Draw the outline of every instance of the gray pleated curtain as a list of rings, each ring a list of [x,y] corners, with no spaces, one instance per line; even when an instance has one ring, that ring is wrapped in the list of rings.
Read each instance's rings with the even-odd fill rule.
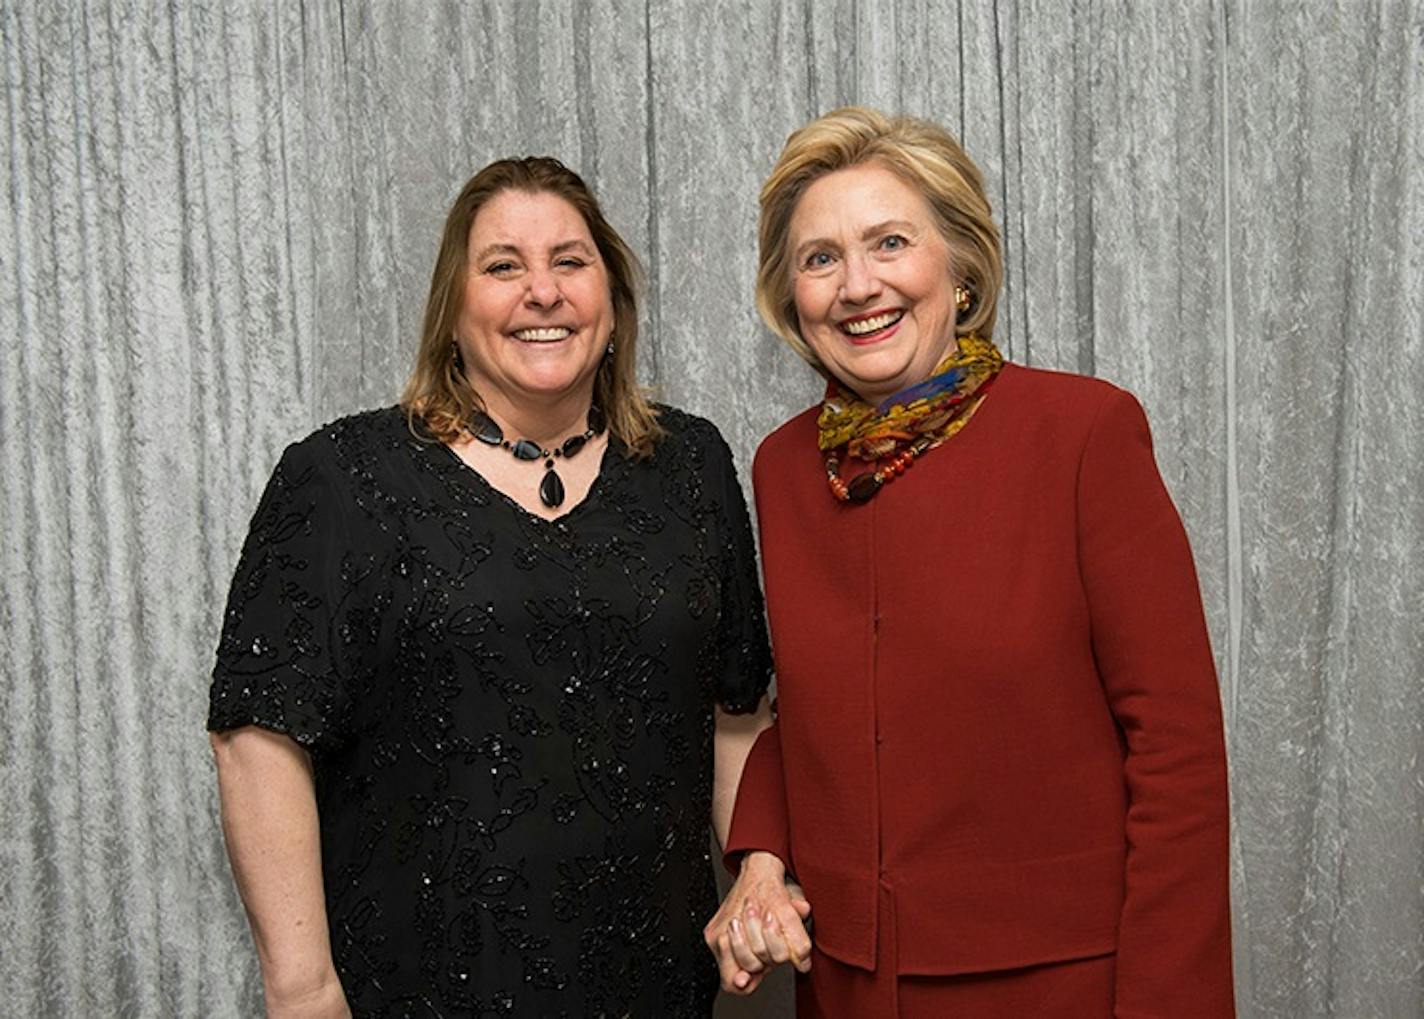
[[[761,327],[751,306],[757,188],[790,129],[847,101],[929,116],[955,130],[985,170],[1005,240],[1009,281],[997,339],[1011,359],[1105,376],[1137,392],[1150,412],[1160,463],[1193,539],[1218,659],[1232,760],[1238,996],[1243,1016],[1424,1016],[1424,123],[1424,9],[1414,0],[1156,0],[1152,2],[891,0],[499,2],[0,0],[5,180],[0,221],[0,708],[0,1012],[16,1015],[239,1016],[260,1010],[255,963],[218,834],[214,781],[203,730],[208,670],[227,582],[258,491],[283,445],[337,414],[394,401],[412,353],[440,222],[461,182],[495,156],[549,152],[583,172],[647,267],[642,365],[662,397],[716,420],[746,467],[759,436],[819,395],[815,378]],[[790,1015],[784,985],[725,1015]]]

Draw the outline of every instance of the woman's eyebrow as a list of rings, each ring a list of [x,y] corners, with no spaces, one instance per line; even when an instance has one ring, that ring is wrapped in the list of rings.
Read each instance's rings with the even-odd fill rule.
[[[827,247],[834,248],[838,246],[831,238],[818,237],[808,239],[797,246],[793,252],[793,259],[799,261],[802,255],[809,249],[820,247]]]
[[[550,255],[557,255],[570,250],[578,250],[588,254],[592,254],[592,250],[586,242],[581,239],[574,238],[560,243],[550,249]]]
[[[860,236],[862,240],[893,230],[904,232],[915,232],[915,225],[908,221],[892,219],[870,226],[863,230]]]
[[[518,247],[511,244],[501,242],[498,242],[487,245],[478,251],[474,257],[474,261],[478,262],[493,254],[509,254],[518,255],[521,253]]]
[[[496,242],[485,246],[476,253],[474,260],[478,262],[494,254],[506,254],[518,256],[524,255],[521,249],[516,245],[505,242]],[[589,254],[593,253],[588,244],[581,239],[575,238],[558,243],[549,249],[549,255],[555,256],[571,250],[578,250]]]

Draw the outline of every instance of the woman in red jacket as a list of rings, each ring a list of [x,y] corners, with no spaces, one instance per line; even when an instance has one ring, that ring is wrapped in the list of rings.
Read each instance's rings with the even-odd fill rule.
[[[1103,381],[1005,364],[991,339],[1002,274],[999,240],[977,167],[944,130],[922,121],[849,107],[794,132],[762,190],[757,305],[770,326],[828,379],[827,398],[769,435],[757,453],[754,476],[779,697],[778,723],[760,736],[742,775],[727,852],[740,877],[706,932],[728,991],[749,993],[771,964],[797,962],[799,1017],[1215,1017],[1232,1015],[1228,887],[1228,802],[1219,697],[1190,548],[1153,460],[1146,418],[1133,396]],[[808,907],[787,877],[794,872],[815,915],[813,952],[799,920]]]

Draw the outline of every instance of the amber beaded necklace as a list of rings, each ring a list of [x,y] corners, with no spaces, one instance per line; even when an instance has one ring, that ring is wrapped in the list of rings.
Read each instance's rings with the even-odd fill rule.
[[[840,453],[833,453],[826,458],[825,465],[829,485],[832,492],[839,501],[860,503],[866,502],[876,494],[882,486],[904,473],[920,455],[932,448],[935,442],[926,436],[920,436],[883,465],[855,476],[848,484],[840,478]]]

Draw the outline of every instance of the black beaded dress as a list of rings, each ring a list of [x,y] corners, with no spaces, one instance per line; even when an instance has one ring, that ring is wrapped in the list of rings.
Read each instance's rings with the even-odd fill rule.
[[[214,731],[254,724],[288,734],[312,753],[320,821],[324,880],[334,960],[356,1016],[708,1016],[716,989],[716,968],[699,932],[716,908],[709,835],[714,702],[732,711],[754,710],[769,681],[769,657],[749,521],[729,450],[711,423],[665,407],[660,419],[668,433],[648,460],[629,459],[612,438],[588,498],[555,521],[540,520],[497,491],[442,444],[413,436],[398,407],[341,419],[286,450],[258,506],[232,585],[215,669],[208,725]]]

